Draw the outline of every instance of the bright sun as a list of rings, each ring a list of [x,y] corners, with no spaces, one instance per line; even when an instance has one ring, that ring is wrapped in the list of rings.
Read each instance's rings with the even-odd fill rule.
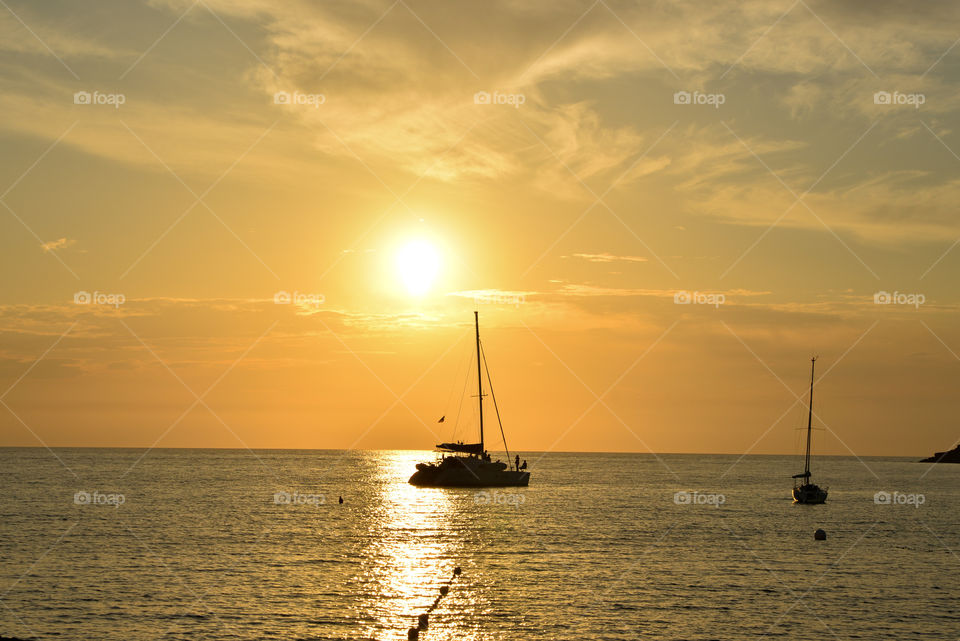
[[[423,240],[414,240],[403,246],[397,254],[397,267],[401,278],[410,294],[420,296],[426,293],[430,288],[438,273],[440,265],[440,257],[433,245]]]

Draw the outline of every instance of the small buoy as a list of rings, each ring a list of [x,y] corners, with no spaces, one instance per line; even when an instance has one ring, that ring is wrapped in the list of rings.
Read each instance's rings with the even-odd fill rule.
[[[817,529],[815,532],[814,536],[815,540],[826,540],[826,532],[822,529]]]
[[[428,614],[421,614],[418,618],[418,626],[419,630],[426,630],[428,627]]]
[[[449,588],[448,586],[441,586],[440,589],[440,593],[442,596],[446,596],[448,594]]]
[[[414,641],[418,640],[419,636],[419,630],[416,628],[410,628],[408,631],[408,641]]]
[[[344,500],[342,496],[340,496],[339,499],[339,504],[343,504],[344,502]]]
[[[462,572],[460,567],[458,565],[454,570],[454,574],[455,576],[459,576],[461,573]]]

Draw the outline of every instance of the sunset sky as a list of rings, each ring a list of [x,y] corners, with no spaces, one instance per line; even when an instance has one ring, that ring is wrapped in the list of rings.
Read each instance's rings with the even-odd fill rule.
[[[450,438],[472,345],[475,308],[511,449],[745,453],[798,453],[811,355],[817,354],[815,453],[843,455],[928,455],[957,443],[960,417],[960,212],[960,4],[874,1],[564,2],[429,3],[418,0],[331,2],[245,0],[1,1],[0,6],[0,316],[0,446],[426,448]],[[274,302],[278,291],[298,295],[290,304]],[[469,438],[465,408],[457,438]]]

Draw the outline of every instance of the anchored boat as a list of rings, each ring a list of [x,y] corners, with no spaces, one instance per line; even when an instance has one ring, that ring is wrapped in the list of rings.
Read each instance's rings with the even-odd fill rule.
[[[482,380],[486,362],[480,342],[478,313],[475,310],[475,324],[477,359],[479,422],[479,443],[441,443],[436,446],[441,459],[430,463],[417,463],[415,472],[409,479],[410,484],[422,487],[506,487],[525,486],[529,484],[530,473],[524,470],[526,463],[519,465],[519,456],[511,469],[507,463],[492,460],[484,445],[483,392]],[[502,437],[503,430],[489,374],[487,369],[488,383]],[[504,436],[504,446],[509,461],[510,455]]]
[[[794,475],[795,484],[792,491],[794,502],[804,504],[823,504],[827,497],[827,490],[811,482],[810,462],[811,454],[812,408],[814,373],[816,357],[811,357],[811,379],[809,397],[807,434],[806,443],[805,466],[803,473]]]

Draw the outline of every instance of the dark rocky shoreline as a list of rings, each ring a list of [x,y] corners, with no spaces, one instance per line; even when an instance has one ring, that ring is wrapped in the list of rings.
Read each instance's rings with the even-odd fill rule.
[[[921,460],[920,462],[937,463],[960,463],[960,445],[951,450],[950,451],[938,452],[932,456]]]

